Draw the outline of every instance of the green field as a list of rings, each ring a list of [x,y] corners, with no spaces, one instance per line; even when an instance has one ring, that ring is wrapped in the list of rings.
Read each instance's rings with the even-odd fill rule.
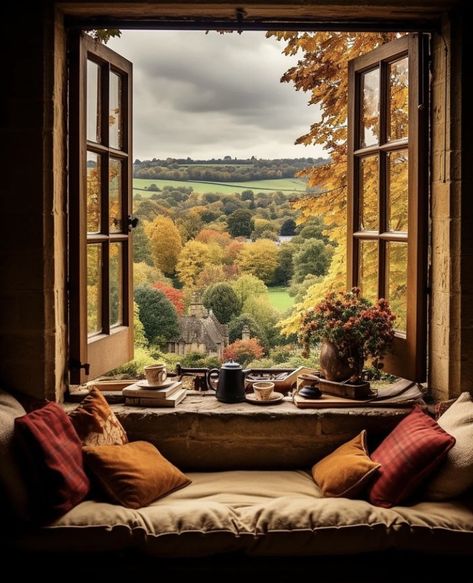
[[[271,303],[273,307],[281,312],[285,312],[293,306],[294,302],[294,298],[290,296],[286,287],[279,286],[277,287],[269,287],[268,291]]]
[[[295,178],[290,178],[233,183],[232,184],[212,182],[178,181],[171,180],[145,179],[133,178],[133,184],[134,194],[151,195],[155,193],[145,189],[154,183],[158,188],[162,189],[166,185],[178,187],[187,187],[191,186],[195,192],[202,193],[216,193],[225,194],[240,193],[244,190],[252,189],[255,193],[267,191],[269,192],[280,191],[291,193],[306,192],[306,185],[303,180]]]

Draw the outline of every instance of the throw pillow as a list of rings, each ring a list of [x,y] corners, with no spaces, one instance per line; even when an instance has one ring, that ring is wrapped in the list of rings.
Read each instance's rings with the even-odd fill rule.
[[[366,430],[363,430],[359,435],[341,446],[313,466],[312,473],[314,480],[321,489],[324,496],[355,498],[363,489],[375,476],[381,464],[372,461],[369,456],[366,443]]]
[[[107,496],[114,502],[130,508],[139,508],[147,505],[155,500],[187,485],[191,482],[183,473],[161,455],[159,451],[150,443],[142,441],[138,441],[119,446],[87,446],[83,448],[86,464]]]
[[[93,387],[77,408],[70,412],[69,416],[84,446],[85,445],[122,445],[128,443],[128,439],[125,430],[115,415],[99,389]]]
[[[52,402],[15,420],[15,436],[21,457],[26,482],[30,487],[31,514],[34,519],[40,522],[50,521],[64,514],[78,504],[89,492],[89,481],[84,470],[81,443],[69,418],[60,406]]]
[[[465,392],[439,417],[438,422],[439,426],[455,438],[456,443],[448,453],[442,465],[429,483],[426,493],[426,498],[432,500],[446,500],[460,495],[473,486],[473,400],[469,393]]]
[[[437,422],[423,412],[420,408],[416,407],[412,412],[397,425],[372,454],[372,459],[381,464],[379,476],[375,481],[370,491],[370,501],[376,505],[389,508],[406,500],[414,493],[416,489],[441,463],[455,443],[455,439],[441,428]]]
[[[12,395],[0,389],[0,495],[3,503],[0,512],[1,522],[25,522],[28,517],[28,501],[26,485],[22,478],[13,447],[13,442],[15,419],[26,414],[25,408]]]

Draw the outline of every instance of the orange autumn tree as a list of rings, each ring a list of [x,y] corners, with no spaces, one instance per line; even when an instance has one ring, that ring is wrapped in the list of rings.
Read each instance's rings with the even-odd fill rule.
[[[267,36],[273,36],[285,43],[284,54],[295,55],[302,53],[299,62],[284,74],[281,81],[292,83],[297,91],[304,91],[310,95],[309,104],[320,106],[322,118],[312,124],[308,132],[296,140],[297,144],[323,146],[329,157],[328,162],[322,165],[305,169],[300,175],[306,178],[309,186],[318,190],[317,194],[310,194],[293,202],[293,206],[300,211],[299,222],[304,222],[316,216],[322,217],[325,223],[326,233],[337,244],[328,274],[309,288],[303,301],[295,306],[289,317],[281,323],[282,332],[289,334],[298,331],[302,312],[319,301],[327,291],[346,288],[347,167],[347,120],[348,98],[348,61],[396,38],[397,33],[293,32],[270,32]],[[376,176],[370,175],[368,179],[374,182]]]

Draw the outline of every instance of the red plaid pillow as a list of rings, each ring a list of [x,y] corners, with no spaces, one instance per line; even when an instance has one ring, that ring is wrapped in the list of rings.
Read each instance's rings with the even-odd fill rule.
[[[80,502],[89,492],[89,481],[84,470],[81,443],[69,418],[59,405],[49,402],[47,405],[15,420],[15,439],[20,449],[19,453],[29,490],[32,519],[43,522],[52,520],[64,514]]]
[[[401,503],[407,499],[421,482],[428,477],[443,460],[447,453],[455,443],[455,438],[447,433],[430,417],[419,408],[415,408],[406,418],[401,421],[372,454],[371,459],[381,464],[378,477],[371,488],[369,497],[372,504],[388,508]]]

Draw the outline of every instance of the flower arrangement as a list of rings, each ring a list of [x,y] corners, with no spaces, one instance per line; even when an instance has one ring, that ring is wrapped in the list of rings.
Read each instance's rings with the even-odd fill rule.
[[[305,356],[309,353],[310,346],[324,342],[332,343],[336,348],[339,358],[348,360],[349,366],[355,370],[358,366],[361,358],[361,366],[367,357],[371,357],[373,366],[379,369],[383,366],[382,359],[391,346],[394,336],[393,324],[395,317],[391,311],[388,301],[380,298],[374,305],[368,300],[361,297],[359,288],[353,288],[349,291],[328,293],[322,301],[314,307],[307,310],[303,315],[301,328],[299,334],[299,339],[303,345]]]

